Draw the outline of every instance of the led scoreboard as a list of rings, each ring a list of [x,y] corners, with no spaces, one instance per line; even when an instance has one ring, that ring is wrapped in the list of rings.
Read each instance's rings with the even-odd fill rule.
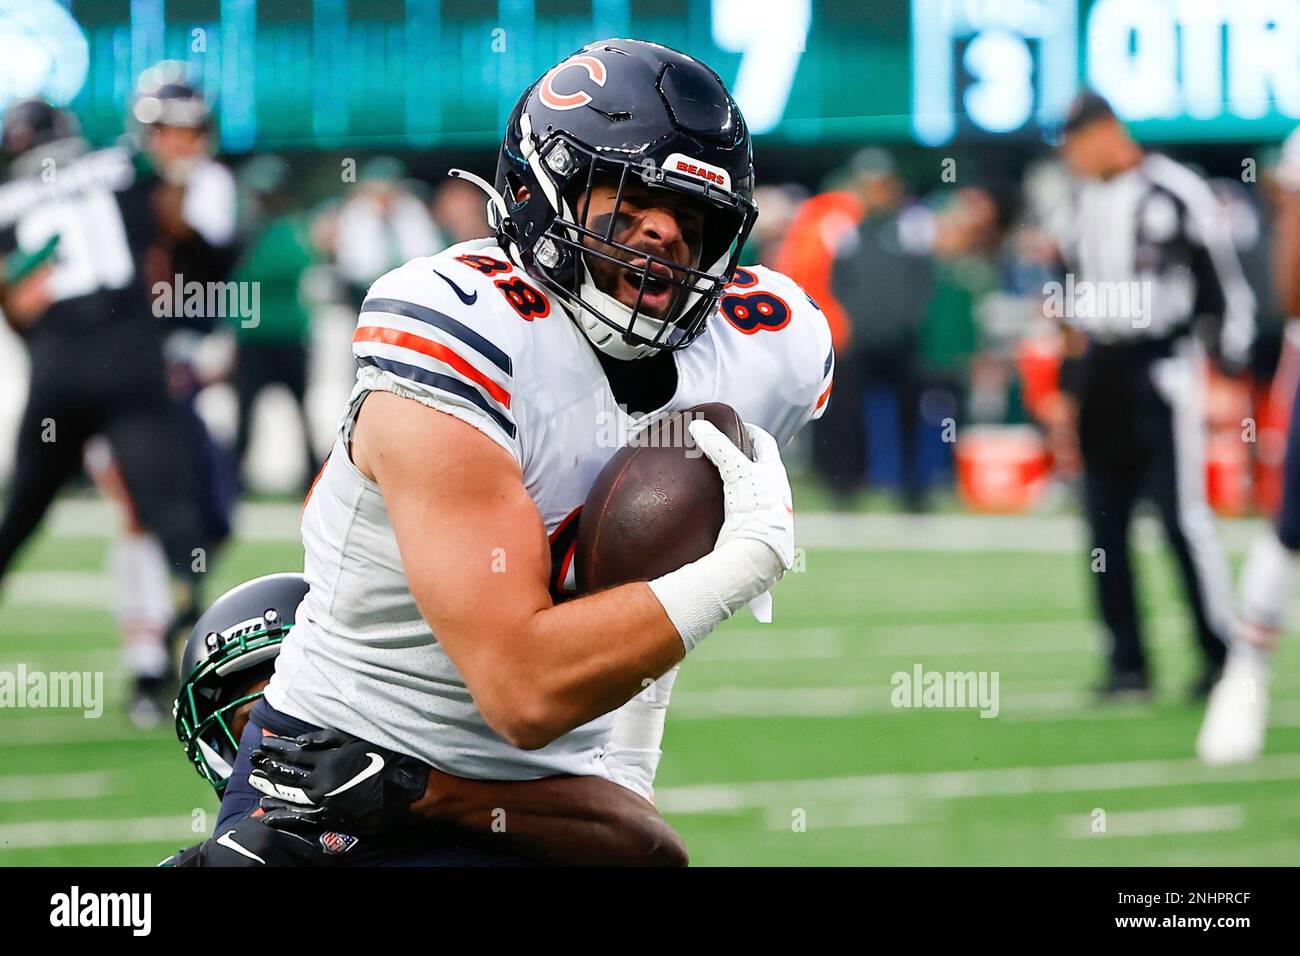
[[[1300,123],[1300,0],[95,0],[0,0],[0,107],[18,97],[40,94],[75,108],[91,138],[103,142],[119,134],[134,76],[162,58],[190,61],[217,110],[224,149],[488,145],[494,141],[519,91],[553,62],[595,37],[617,35],[653,39],[695,54],[716,68],[733,90],[757,137],[790,143],[910,141],[937,147],[955,140],[1012,136],[1034,139],[1053,127],[1076,89],[1088,84],[1106,95],[1142,138],[1157,139],[1278,139]]]

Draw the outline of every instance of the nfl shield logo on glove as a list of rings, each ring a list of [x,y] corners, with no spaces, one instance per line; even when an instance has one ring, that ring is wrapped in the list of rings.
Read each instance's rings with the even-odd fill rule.
[[[341,855],[345,853],[359,842],[356,836],[331,831],[320,834],[319,841],[325,853],[331,855]]]

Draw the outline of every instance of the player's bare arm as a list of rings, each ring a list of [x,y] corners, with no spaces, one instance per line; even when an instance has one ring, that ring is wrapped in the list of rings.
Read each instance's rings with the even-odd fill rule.
[[[509,742],[526,749],[539,748],[571,729],[619,706],[640,690],[644,679],[656,677],[684,657],[685,649],[677,631],[647,584],[632,584],[555,606],[546,588],[550,559],[540,515],[525,489],[516,463],[504,450],[470,426],[416,402],[387,393],[370,394],[358,418],[353,445],[354,463],[383,490],[414,599],[465,679],[486,721]]]
[[[412,805],[411,811],[429,822],[451,825],[490,840],[504,840],[510,848],[539,861],[562,865],[610,866],[685,866],[689,862],[685,843],[649,802],[619,784],[597,777],[559,776],[530,781],[485,781],[468,779],[436,771],[431,772],[426,796]],[[494,826],[503,812],[510,823],[501,833]]]

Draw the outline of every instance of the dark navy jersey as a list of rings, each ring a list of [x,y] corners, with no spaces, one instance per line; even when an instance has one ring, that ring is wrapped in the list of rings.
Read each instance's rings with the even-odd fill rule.
[[[158,178],[143,167],[129,150],[116,147],[86,153],[73,159],[55,163],[52,159],[29,175],[14,178],[0,186],[0,260],[16,254],[34,255],[57,237],[49,285],[55,301],[36,322],[27,338],[32,349],[47,341],[81,338],[109,328],[135,325],[156,335],[158,322],[153,316],[143,265],[146,251],[155,241],[156,221],[150,199]]]

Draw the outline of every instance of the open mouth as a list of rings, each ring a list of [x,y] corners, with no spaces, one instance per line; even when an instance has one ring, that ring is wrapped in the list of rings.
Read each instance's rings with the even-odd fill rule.
[[[652,262],[647,275],[645,269],[645,260],[638,263],[629,263],[632,267],[622,272],[620,280],[620,299],[628,306],[635,307],[639,296],[641,310],[657,317],[665,315],[673,300],[675,287],[670,281],[672,273],[667,267]]]

